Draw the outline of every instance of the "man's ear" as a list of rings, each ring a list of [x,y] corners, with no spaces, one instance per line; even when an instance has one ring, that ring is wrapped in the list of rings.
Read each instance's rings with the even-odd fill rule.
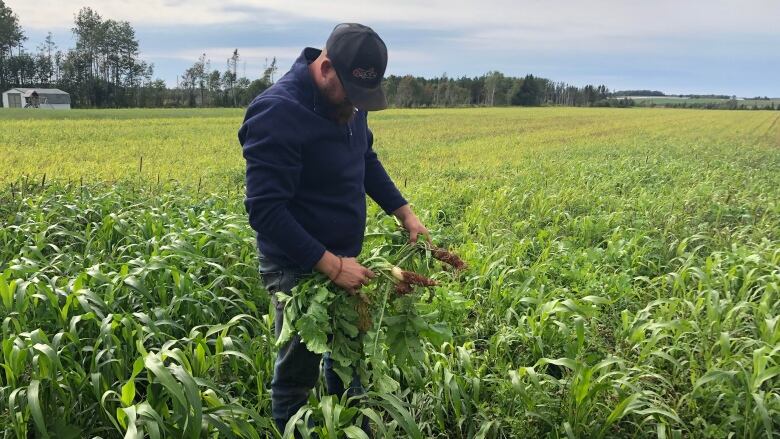
[[[327,78],[334,73],[334,68],[330,60],[326,58],[320,63],[320,72],[323,78]]]

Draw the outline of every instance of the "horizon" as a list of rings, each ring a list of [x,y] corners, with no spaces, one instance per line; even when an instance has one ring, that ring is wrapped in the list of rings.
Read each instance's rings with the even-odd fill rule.
[[[230,0],[217,6],[206,0],[195,0],[183,5],[179,0],[141,0],[129,4],[121,0],[104,0],[98,6],[82,0],[5,0],[16,14],[27,36],[26,51],[33,51],[51,31],[60,50],[75,46],[72,34],[73,16],[81,7],[88,6],[105,18],[128,21],[136,31],[141,58],[154,65],[154,78],[164,79],[169,86],[205,52],[212,69],[224,70],[227,58],[236,47],[242,59],[238,74],[253,78],[259,77],[266,61],[276,56],[279,68],[276,79],[285,73],[304,46],[321,47],[336,22],[357,21],[373,27],[388,45],[389,57],[387,75],[437,77],[445,73],[452,78],[481,76],[493,69],[517,78],[530,74],[578,86],[603,84],[611,90],[658,90],[670,95],[735,95],[744,99],[759,96],[780,97],[780,84],[774,79],[780,71],[780,29],[772,22],[780,13],[780,4],[765,0],[751,0],[735,6],[727,0],[678,4],[668,0],[630,7],[617,0],[598,0],[585,5],[569,0],[544,3],[535,1],[519,6],[504,0],[494,0],[455,6],[439,0],[422,5],[404,1],[391,6],[382,4],[357,7],[346,1],[332,1],[329,7],[307,0],[293,5],[279,1]]]

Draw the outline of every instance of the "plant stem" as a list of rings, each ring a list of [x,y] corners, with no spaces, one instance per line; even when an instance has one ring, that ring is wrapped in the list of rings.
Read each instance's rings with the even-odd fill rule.
[[[376,334],[374,344],[373,350],[372,357],[376,357],[376,351],[377,351],[379,335],[381,330],[381,326],[385,309],[386,308],[387,300],[389,293],[389,289],[391,284],[387,284],[384,289],[385,292],[381,309],[379,321],[378,321]]]

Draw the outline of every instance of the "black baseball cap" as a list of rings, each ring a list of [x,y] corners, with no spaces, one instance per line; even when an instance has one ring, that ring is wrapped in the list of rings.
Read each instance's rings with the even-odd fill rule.
[[[334,28],[326,43],[326,48],[327,55],[335,69],[348,98],[357,108],[367,111],[381,110],[387,108],[387,100],[381,86],[387,63],[387,49],[385,44],[382,40],[370,27],[355,23],[341,23]]]

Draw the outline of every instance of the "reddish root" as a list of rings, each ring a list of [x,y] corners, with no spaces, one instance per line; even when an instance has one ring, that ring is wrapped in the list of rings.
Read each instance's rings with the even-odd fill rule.
[[[435,286],[437,285],[436,281],[421,275],[417,273],[406,271],[402,271],[404,280],[403,283],[414,285],[426,286]]]
[[[453,267],[457,270],[466,269],[466,263],[456,255],[443,248],[434,247],[430,250],[434,258],[443,262]]]
[[[356,309],[358,316],[357,326],[360,331],[364,333],[370,329],[372,325],[372,321],[370,309],[368,303],[364,301],[360,300],[356,303]]]
[[[399,295],[404,295],[408,294],[412,292],[412,287],[409,283],[405,282],[400,282],[395,285],[395,292]]]

